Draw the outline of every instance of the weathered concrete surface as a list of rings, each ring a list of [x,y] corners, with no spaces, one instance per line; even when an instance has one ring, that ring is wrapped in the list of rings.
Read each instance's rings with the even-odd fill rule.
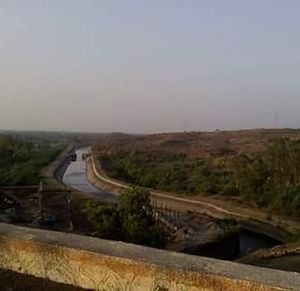
[[[158,250],[140,246],[63,233],[21,227],[5,224],[0,224],[0,268],[7,269],[52,280],[53,281],[98,290],[139,290],[143,291],[152,290],[241,290],[300,290],[300,274],[266,269],[234,263]]]
[[[63,150],[57,158],[52,162],[50,166],[46,168],[44,175],[45,181],[48,186],[59,187],[65,187],[65,186],[62,181],[63,180],[63,176],[70,162],[69,155],[69,154],[75,150],[75,146],[71,144]]]
[[[257,251],[256,253],[258,257],[263,258],[277,258],[283,256],[299,255],[300,257],[300,242],[295,243],[286,245],[280,245],[264,251]]]
[[[108,182],[106,182],[101,179],[96,175],[97,171],[95,171],[95,170],[92,159],[90,158],[89,157],[86,161],[86,170],[87,180],[93,185],[97,188],[118,196],[123,189],[123,188],[118,187]]]
[[[278,259],[274,261],[279,261],[280,257],[285,262],[289,260],[286,258],[292,257],[299,258],[298,261],[300,261],[300,242],[296,243],[276,246],[272,248],[268,249],[261,249],[255,252],[249,254],[239,259],[238,261],[242,263],[257,265],[261,265],[261,263],[265,261],[267,262],[271,262],[273,258],[274,259]],[[291,262],[291,266],[283,267],[287,268],[292,269],[293,265]],[[295,270],[299,270],[299,266],[298,268],[294,269]]]

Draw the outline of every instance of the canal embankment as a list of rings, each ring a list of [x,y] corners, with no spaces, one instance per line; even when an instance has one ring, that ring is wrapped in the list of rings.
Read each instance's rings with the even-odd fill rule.
[[[222,203],[223,201],[211,199],[208,197],[201,197],[197,196],[195,199],[186,196],[149,189],[150,191],[152,200],[155,200],[155,204],[160,206],[178,211],[190,211],[211,216],[220,219],[232,219],[238,221],[245,229],[269,236],[272,238],[282,242],[287,243],[299,239],[300,223],[297,221],[293,221],[274,216],[270,219],[266,217],[266,213],[262,211],[251,209],[240,208],[236,205],[230,205],[228,208],[228,203]],[[92,150],[90,158],[87,161],[87,179],[96,187],[100,187],[109,191],[117,195],[130,185],[108,177],[100,162]]]
[[[63,177],[65,172],[71,161],[71,157],[70,155],[75,152],[75,145],[71,144],[66,147],[52,163],[46,169],[44,175],[44,182],[49,186],[56,187],[60,187],[65,186],[63,183]]]

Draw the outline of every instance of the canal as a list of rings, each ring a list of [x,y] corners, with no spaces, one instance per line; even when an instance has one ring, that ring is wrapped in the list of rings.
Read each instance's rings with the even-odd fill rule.
[[[86,162],[83,156],[89,152],[89,148],[82,148],[77,150],[76,151],[76,160],[71,162],[67,168],[65,173],[63,177],[63,182],[67,185],[78,191],[86,193],[99,197],[102,201],[113,202],[116,200],[116,196],[95,187],[87,180],[86,173]]]
[[[281,243],[269,237],[252,231],[242,230],[238,233],[228,237],[218,243],[208,244],[199,248],[187,249],[183,251],[187,253],[226,260],[234,260],[256,250],[264,248],[269,248]],[[102,201],[112,202],[116,202],[116,196],[95,187],[89,182],[86,176],[86,163],[84,156],[89,153],[89,147],[76,150],[76,160],[70,163],[63,177],[63,182],[74,189],[92,195],[99,197]]]

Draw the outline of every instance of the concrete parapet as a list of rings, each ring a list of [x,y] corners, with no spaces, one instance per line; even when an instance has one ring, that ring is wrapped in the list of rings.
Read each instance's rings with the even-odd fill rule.
[[[64,233],[21,227],[0,223],[0,268],[49,279],[56,282],[64,283],[89,289],[102,290],[139,290],[143,291],[152,290],[235,290],[299,290],[300,282],[300,274],[267,269],[183,254],[154,249],[126,243],[110,241]]]

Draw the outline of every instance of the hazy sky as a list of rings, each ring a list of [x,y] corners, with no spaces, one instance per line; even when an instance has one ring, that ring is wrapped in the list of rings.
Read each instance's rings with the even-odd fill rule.
[[[300,127],[300,0],[117,0],[25,0],[0,0],[0,128],[11,129],[118,131],[141,132],[182,130],[185,122],[187,129],[201,130],[264,127],[274,127],[275,112],[279,112],[279,126],[284,127]]]

